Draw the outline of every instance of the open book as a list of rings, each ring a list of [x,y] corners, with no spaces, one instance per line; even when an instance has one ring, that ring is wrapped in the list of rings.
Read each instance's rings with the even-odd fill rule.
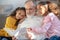
[[[23,28],[19,30],[14,36],[18,39],[28,39],[26,36],[27,33],[32,35],[31,39],[35,39],[36,38],[34,34],[35,33],[29,32],[25,29],[27,28]]]
[[[26,28],[21,28],[20,30],[16,32],[14,36],[18,39],[28,39],[24,36],[27,34]]]

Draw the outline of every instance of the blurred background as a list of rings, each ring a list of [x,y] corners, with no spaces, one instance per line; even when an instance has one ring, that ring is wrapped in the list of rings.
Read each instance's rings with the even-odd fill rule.
[[[15,8],[20,7],[24,7],[25,1],[28,1],[26,0],[0,0],[0,28],[3,28],[5,23],[6,18]],[[60,0],[48,0],[54,2],[58,4],[60,7]],[[33,0],[36,1],[41,1],[41,0]],[[43,0],[42,1],[46,1],[47,0]]]

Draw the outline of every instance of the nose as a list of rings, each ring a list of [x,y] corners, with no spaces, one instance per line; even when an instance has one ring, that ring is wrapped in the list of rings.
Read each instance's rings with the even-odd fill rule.
[[[24,17],[24,15],[20,15],[23,17]]]
[[[28,10],[27,13],[30,13],[30,10]]]

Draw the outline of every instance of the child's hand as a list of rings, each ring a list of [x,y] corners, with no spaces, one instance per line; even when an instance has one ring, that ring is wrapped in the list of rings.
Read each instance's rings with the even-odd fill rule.
[[[15,39],[17,38],[13,36],[12,39],[13,40],[17,40],[19,39]]]
[[[27,28],[27,31],[32,31],[32,28]]]

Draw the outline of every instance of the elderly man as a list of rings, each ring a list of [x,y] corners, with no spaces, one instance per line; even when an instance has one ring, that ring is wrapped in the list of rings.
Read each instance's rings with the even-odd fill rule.
[[[19,31],[20,32],[19,34],[25,33],[23,36],[21,34],[19,38],[21,38],[21,39],[26,39],[26,36],[24,36],[25,35],[27,34],[25,32],[27,32],[28,36],[29,39],[31,37],[31,39],[36,39],[39,40],[41,38],[39,37],[40,36],[32,32],[26,31],[25,29],[30,28],[30,27],[40,27],[41,26],[42,20],[41,20],[42,18],[39,16],[36,15],[36,8],[35,9],[36,5],[32,1],[28,1],[25,3],[25,8],[26,8],[26,16],[27,16],[27,18],[25,18],[25,20],[17,26],[20,27],[20,29],[23,29]],[[23,32],[21,33],[22,30]],[[32,37],[30,35],[32,35]],[[39,38],[37,38],[38,36]],[[24,31],[23,31],[24,30]]]

